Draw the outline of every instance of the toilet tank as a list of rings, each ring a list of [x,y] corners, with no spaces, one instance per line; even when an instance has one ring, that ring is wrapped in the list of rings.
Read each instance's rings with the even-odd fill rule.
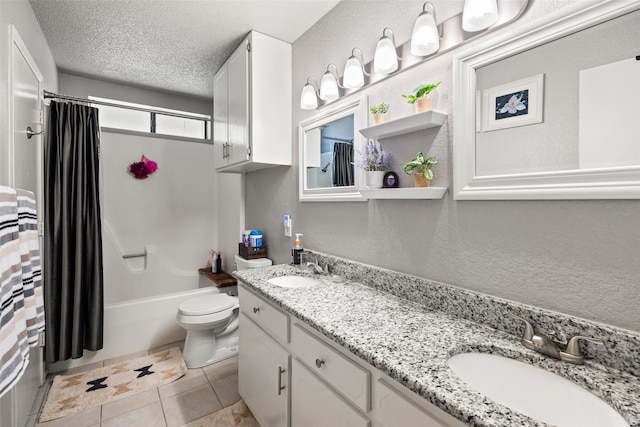
[[[236,254],[235,257],[235,264],[237,270],[243,270],[247,269],[264,267],[272,265],[272,260],[265,258],[260,258],[248,260]]]

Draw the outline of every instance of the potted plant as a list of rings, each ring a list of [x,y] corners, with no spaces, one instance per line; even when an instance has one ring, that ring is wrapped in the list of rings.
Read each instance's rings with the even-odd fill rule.
[[[433,172],[430,168],[438,163],[434,156],[427,158],[425,158],[422,152],[418,152],[415,158],[411,161],[405,164],[403,168],[406,174],[413,174],[415,187],[430,187],[430,182],[434,176]]]
[[[374,124],[378,124],[383,123],[387,121],[387,113],[389,109],[389,105],[384,102],[380,102],[382,103],[376,105],[372,105],[370,108],[371,113],[373,114]]]
[[[414,104],[417,113],[421,112],[428,111],[432,109],[432,101],[430,98],[430,96],[440,84],[440,81],[434,84],[424,84],[417,87],[413,90],[412,94],[408,95],[401,95],[407,99],[408,104]]]
[[[364,153],[357,151],[361,157],[357,161],[353,162],[354,166],[361,168],[366,172],[366,184],[368,188],[382,188],[384,176],[390,163],[390,154],[383,150],[379,143],[371,141],[369,141],[365,147]]]

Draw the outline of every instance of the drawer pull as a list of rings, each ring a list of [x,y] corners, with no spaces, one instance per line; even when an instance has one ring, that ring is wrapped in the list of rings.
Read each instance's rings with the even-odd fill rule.
[[[259,312],[260,309],[257,307],[253,307],[253,312],[254,314]]]
[[[325,363],[325,361],[320,359],[316,359],[315,362],[315,364],[317,368],[321,368]]]
[[[278,395],[281,395],[282,390],[283,390],[287,387],[283,386],[282,385],[282,374],[286,372],[286,370],[281,368],[282,367],[278,367]]]

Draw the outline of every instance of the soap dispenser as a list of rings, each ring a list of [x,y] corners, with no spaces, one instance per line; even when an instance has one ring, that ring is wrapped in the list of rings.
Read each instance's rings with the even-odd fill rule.
[[[293,264],[298,265],[300,264],[300,255],[303,250],[303,247],[300,240],[300,236],[304,236],[303,235],[302,233],[295,233],[296,238],[293,247],[292,245],[292,250]]]

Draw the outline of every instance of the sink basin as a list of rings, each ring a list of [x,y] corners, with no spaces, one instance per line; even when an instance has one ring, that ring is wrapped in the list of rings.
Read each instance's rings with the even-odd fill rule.
[[[278,286],[282,287],[291,288],[306,288],[315,286],[321,283],[317,280],[309,277],[301,276],[281,276],[279,277],[275,277],[267,280],[268,283]]]
[[[497,355],[480,353],[463,353],[451,357],[447,362],[448,366],[465,382],[474,390],[507,407],[537,420],[559,427],[630,427],[619,413],[602,400],[582,387],[560,376],[529,364]]]

